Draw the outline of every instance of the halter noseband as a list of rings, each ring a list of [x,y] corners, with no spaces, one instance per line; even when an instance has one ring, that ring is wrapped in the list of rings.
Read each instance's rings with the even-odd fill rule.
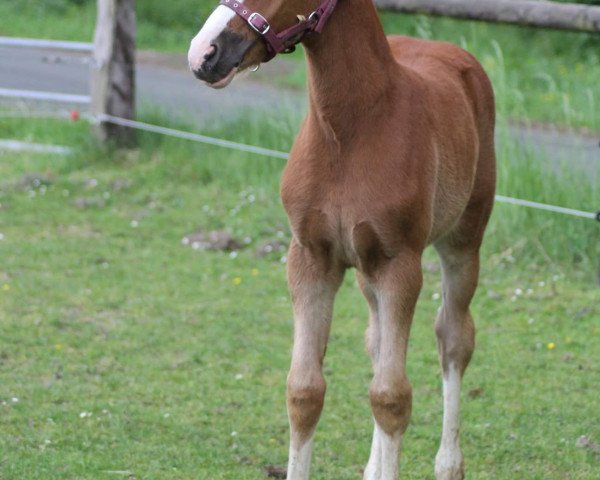
[[[293,26],[279,33],[274,32],[266,18],[258,12],[253,12],[246,8],[240,0],[220,0],[220,4],[229,8],[246,21],[249,26],[261,36],[265,43],[267,50],[267,57],[262,61],[265,63],[269,61],[279,53],[290,53],[294,51],[296,43],[297,45],[307,33],[315,32],[320,33],[336,6],[338,0],[323,0],[319,7],[307,17],[299,17],[299,22]]]

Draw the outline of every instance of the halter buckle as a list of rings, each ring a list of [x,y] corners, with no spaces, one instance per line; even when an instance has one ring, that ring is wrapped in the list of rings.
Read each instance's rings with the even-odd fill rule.
[[[270,25],[266,19],[259,12],[253,12],[248,18],[248,23],[255,31],[261,35],[265,35],[270,29]],[[257,25],[254,22],[255,19],[258,19],[261,23]]]

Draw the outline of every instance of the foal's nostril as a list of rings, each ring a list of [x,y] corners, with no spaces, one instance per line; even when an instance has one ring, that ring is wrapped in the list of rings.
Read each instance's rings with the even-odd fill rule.
[[[200,68],[203,71],[208,72],[214,69],[219,62],[221,55],[221,51],[217,45],[211,44],[209,48],[204,55],[202,64]]]
[[[210,47],[210,49],[205,53],[204,58],[205,61],[211,60],[217,53],[218,48],[215,44],[211,44]]]

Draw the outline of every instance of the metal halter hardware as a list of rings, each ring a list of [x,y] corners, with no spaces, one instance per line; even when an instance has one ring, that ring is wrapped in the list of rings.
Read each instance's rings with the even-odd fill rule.
[[[270,29],[270,25],[266,19],[259,13],[257,12],[253,12],[249,17],[247,21],[250,26],[258,33],[261,35],[265,35],[269,30]],[[257,18],[258,18],[263,21],[263,26],[266,27],[262,30],[261,30],[252,22]]]
[[[307,33],[315,32],[320,33],[336,6],[338,0],[323,0],[319,7],[307,17],[299,17],[298,23],[287,29],[279,33],[275,33],[267,19],[261,13],[249,11],[242,2],[238,0],[220,0],[220,4],[231,9],[247,23],[251,28],[259,34],[265,43],[267,50],[267,57],[263,60],[263,64],[269,61],[279,53],[292,53],[295,49],[295,45],[299,43]]]

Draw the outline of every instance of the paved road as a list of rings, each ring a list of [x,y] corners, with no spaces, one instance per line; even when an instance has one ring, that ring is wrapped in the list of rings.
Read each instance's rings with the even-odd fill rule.
[[[283,114],[293,110],[304,110],[304,97],[302,93],[275,90],[272,86],[247,78],[237,80],[225,90],[214,90],[207,88],[193,77],[187,68],[187,62],[184,56],[169,56],[147,53],[140,55],[137,69],[138,93],[136,100],[139,106],[154,105],[179,118],[192,119],[201,126],[212,125],[220,120],[226,121],[236,117],[242,109],[264,114],[266,106],[275,114]],[[33,49],[12,49],[0,47],[0,88],[6,88],[89,95],[90,60],[84,55],[68,53],[41,51]],[[273,74],[273,70],[261,73],[260,79]]]
[[[267,115],[271,118],[289,118],[290,110],[301,114],[305,109],[305,93],[276,87],[277,76],[289,69],[289,62],[279,59],[265,66],[259,74],[250,74],[244,78],[237,79],[226,89],[217,91],[207,88],[195,79],[187,69],[185,57],[141,52],[138,61],[138,105],[155,105],[167,111],[172,117],[193,120],[201,128],[234,119],[242,110],[252,112],[257,115]],[[10,49],[0,47],[0,88],[28,89],[87,95],[90,63],[85,56],[77,54],[41,51],[30,49]],[[583,168],[589,173],[592,181],[598,183],[600,175],[600,155],[599,138],[543,129],[527,129],[511,127],[510,136],[517,139],[521,149],[546,156],[553,165],[566,162],[574,168]]]

